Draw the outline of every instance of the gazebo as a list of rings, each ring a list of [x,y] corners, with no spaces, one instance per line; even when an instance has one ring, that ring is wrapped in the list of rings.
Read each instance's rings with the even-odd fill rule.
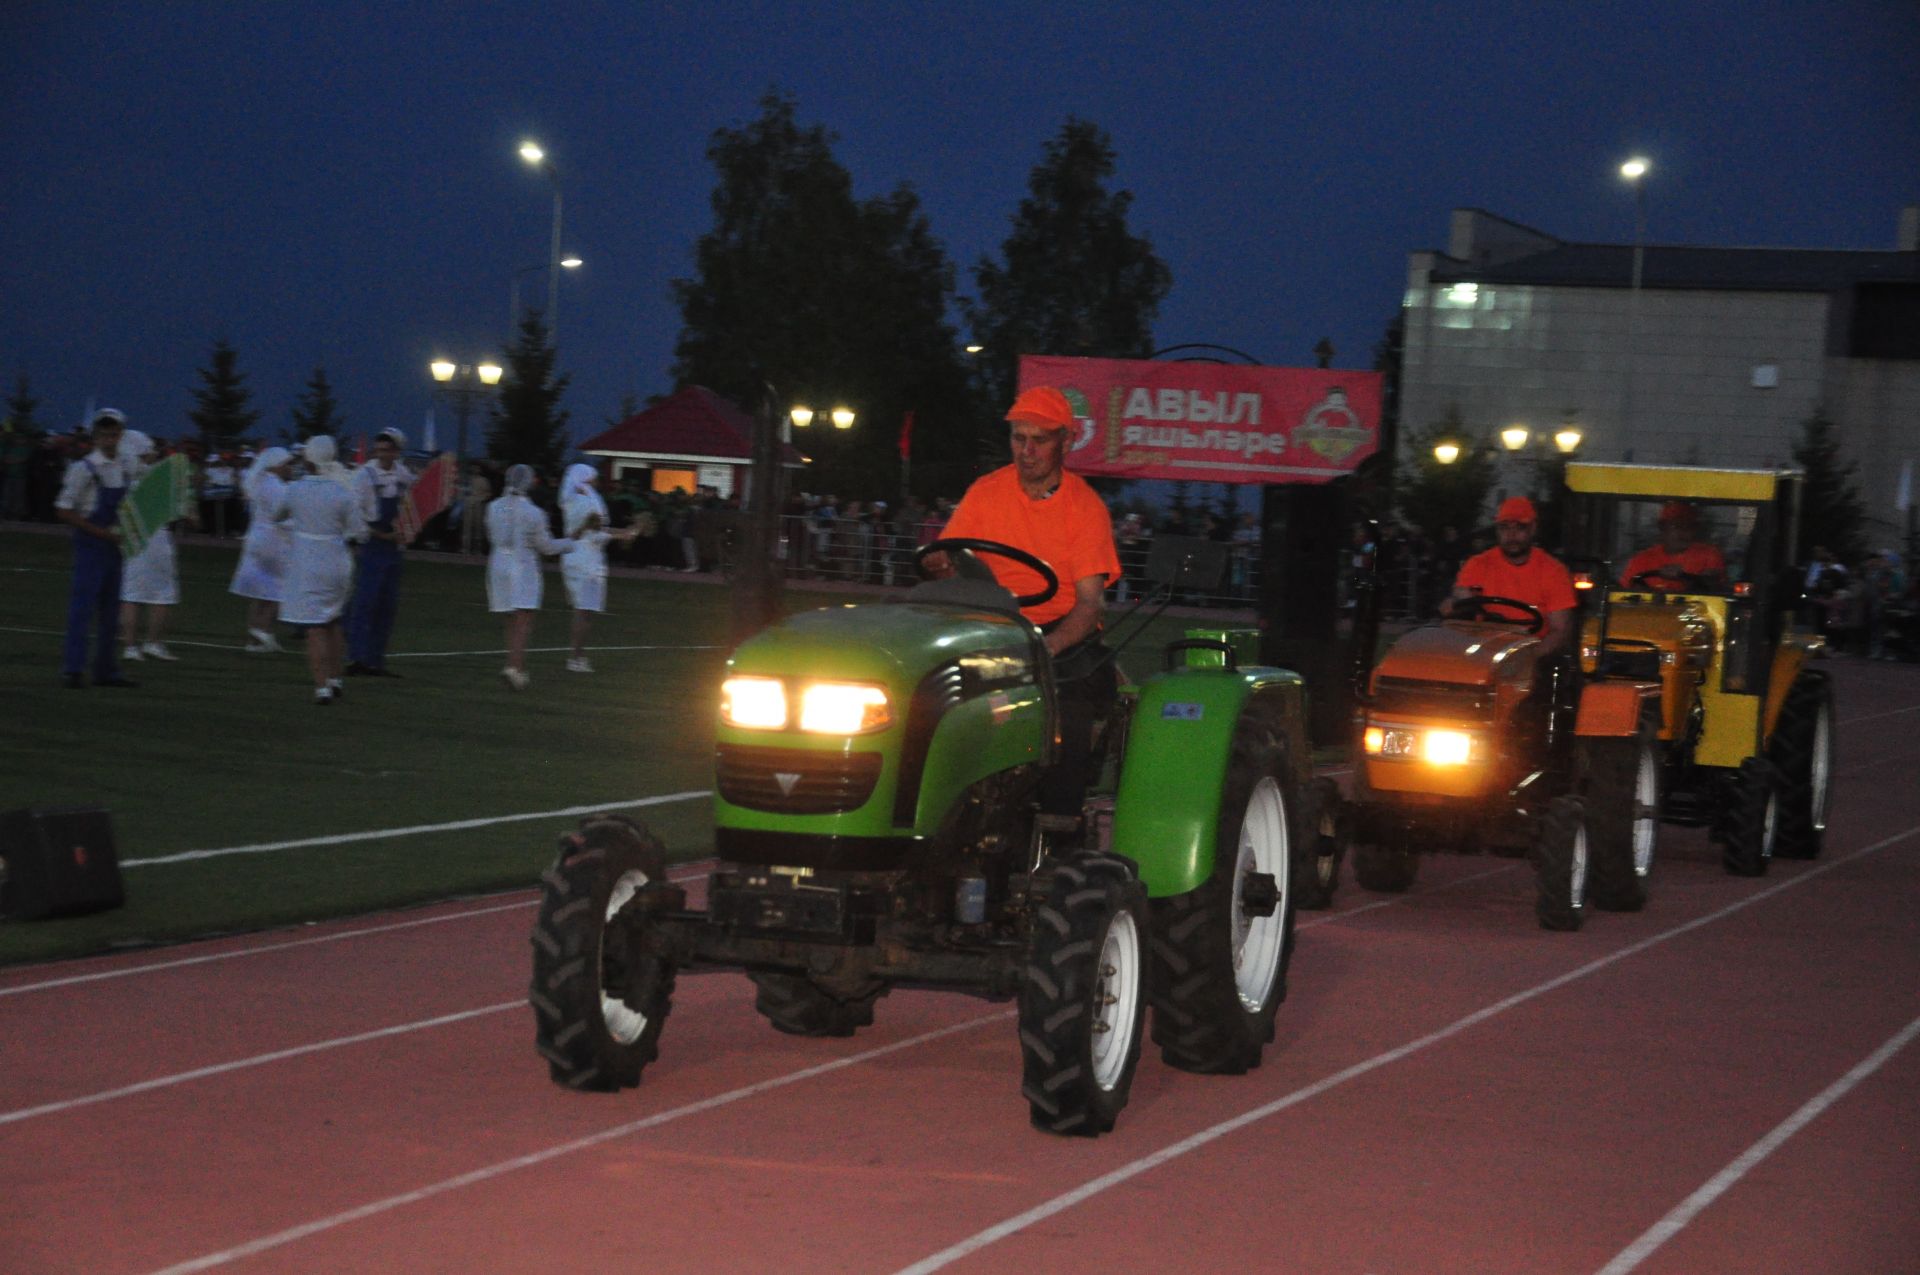
[[[689,386],[581,443],[581,452],[608,461],[608,479],[615,484],[628,477],[641,476],[652,492],[713,490],[723,498],[745,495],[749,480],[754,419],[735,404],[703,386]],[[781,465],[787,469],[803,468],[807,459],[789,444],[783,444]]]

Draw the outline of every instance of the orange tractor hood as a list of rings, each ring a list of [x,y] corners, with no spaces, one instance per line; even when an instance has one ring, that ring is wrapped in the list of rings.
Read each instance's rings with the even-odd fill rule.
[[[1538,644],[1539,637],[1509,625],[1448,621],[1414,628],[1400,637],[1382,658],[1374,671],[1376,689],[1380,677],[1489,687],[1502,678],[1503,666],[1517,653]]]

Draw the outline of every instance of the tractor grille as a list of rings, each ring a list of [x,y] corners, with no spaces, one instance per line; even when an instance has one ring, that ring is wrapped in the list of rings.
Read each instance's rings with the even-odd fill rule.
[[[1447,717],[1461,720],[1490,718],[1494,696],[1490,688],[1413,678],[1381,677],[1376,681],[1374,710],[1378,712]]]
[[[823,814],[854,810],[865,804],[873,792],[883,764],[880,753],[842,753],[722,744],[716,750],[717,785],[720,797],[733,805],[760,811],[793,814]]]

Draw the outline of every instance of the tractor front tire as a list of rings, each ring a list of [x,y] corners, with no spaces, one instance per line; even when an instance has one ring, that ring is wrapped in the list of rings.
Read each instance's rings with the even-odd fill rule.
[[[1772,762],[1760,757],[1750,757],[1743,762],[1731,783],[1731,799],[1719,829],[1724,867],[1730,875],[1757,877],[1767,874],[1777,845],[1782,799],[1780,776]]]
[[[750,976],[757,989],[755,1008],[776,1029],[787,1034],[805,1037],[849,1037],[858,1029],[872,1024],[875,1004],[888,988],[879,984],[851,999],[841,1000],[803,975],[754,971]]]
[[[534,954],[529,1000],[536,1016],[536,1044],[555,1082],[576,1090],[613,1091],[638,1085],[643,1068],[657,1057],[658,1040],[670,1008],[676,973],[673,962],[645,954],[643,941],[652,903],[678,908],[684,896],[665,880],[665,847],[640,824],[624,817],[600,817],[586,819],[578,830],[563,837],[554,865],[544,873],[541,905],[531,937]]]
[[[1775,852],[1783,858],[1814,859],[1822,852],[1830,805],[1834,755],[1834,700],[1828,676],[1824,671],[1804,670],[1795,678],[1784,701],[1768,751],[1769,758],[1779,773],[1781,788]]]
[[[1046,893],[1033,910],[1024,978],[1018,1000],[1018,1022],[1023,1064],[1023,1089],[1035,1127],[1057,1134],[1092,1137],[1110,1130],[1127,1101],[1139,1055],[1146,1002],[1146,939],[1149,924],[1147,896],[1130,862],[1110,855],[1077,851],[1042,864]]]
[[[1646,906],[1648,881],[1658,842],[1660,793],[1660,767],[1656,721],[1649,715],[1643,718],[1635,735],[1627,738],[1593,738],[1582,741],[1585,799],[1591,843],[1590,900],[1597,909],[1634,913]]]
[[[1404,829],[1385,830],[1383,841],[1374,839],[1380,833],[1356,829],[1352,846],[1354,875],[1357,883],[1368,890],[1384,893],[1405,893],[1415,882],[1418,872],[1418,856],[1411,847],[1411,837]]]
[[[1300,851],[1293,856],[1295,867],[1295,907],[1300,910],[1324,910],[1331,906],[1338,884],[1342,861],[1350,836],[1350,819],[1339,786],[1330,778],[1321,777],[1313,780],[1306,795]]]
[[[1578,931],[1583,923],[1589,859],[1589,832],[1584,804],[1578,796],[1566,795],[1552,799],[1536,831],[1535,862],[1537,877],[1536,915],[1542,928],[1552,931]]]

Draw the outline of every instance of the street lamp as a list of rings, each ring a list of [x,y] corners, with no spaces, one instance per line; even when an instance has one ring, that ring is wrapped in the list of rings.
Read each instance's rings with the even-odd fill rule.
[[[1651,169],[1650,161],[1643,157],[1635,156],[1622,163],[1619,168],[1620,176],[1632,186],[1635,206],[1635,235],[1632,259],[1626,356],[1623,380],[1622,439],[1623,459],[1632,460],[1633,412],[1633,396],[1637,342],[1637,314],[1643,275],[1645,230],[1645,177]]]
[[[520,268],[512,273],[510,284],[509,340],[518,326],[521,314],[519,298],[521,278],[530,273],[550,269],[549,263],[539,262]],[[584,262],[576,255],[570,254],[559,261],[559,266],[566,270],[578,269]]]
[[[504,369],[490,361],[472,365],[463,365],[447,359],[437,359],[429,364],[430,373],[441,389],[455,400],[457,413],[456,459],[459,464],[465,464],[467,425],[473,402],[478,398],[490,394],[501,379]]]
[[[791,441],[792,428],[809,428],[818,413],[806,404],[794,404],[783,414],[775,407],[780,397],[771,383],[762,383],[764,402],[754,416],[748,495],[740,524],[742,533],[732,592],[732,639],[737,643],[770,624],[779,614],[783,584],[782,569],[776,560],[782,493],[782,448]],[[837,406],[824,414],[838,430],[851,429],[857,417],[850,407]]]
[[[550,341],[557,343],[557,308],[559,269],[561,262],[562,191],[557,169],[539,145],[530,140],[522,143],[518,152],[525,161],[542,172],[551,183],[553,194],[549,264],[550,269],[548,289],[547,322]]]
[[[856,413],[851,409],[842,405],[831,409],[826,415],[836,429],[846,430],[852,427],[856,419]],[[809,426],[817,414],[812,407],[804,405],[794,405],[789,412],[789,418],[794,426],[804,428]]]

